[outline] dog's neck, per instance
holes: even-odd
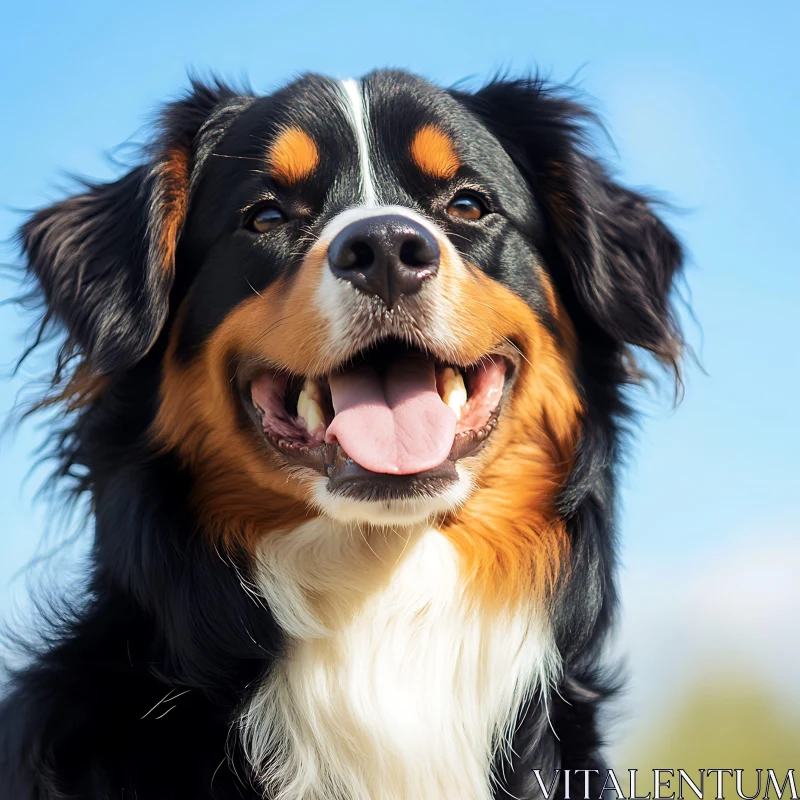
[[[545,614],[527,597],[503,609],[484,603],[465,591],[457,556],[450,542],[433,527],[383,529],[346,526],[321,518],[291,531],[265,536],[260,549],[257,583],[288,639],[284,655],[273,666],[240,722],[248,755],[273,796],[280,798],[371,800],[433,799],[486,800],[491,797],[491,764],[498,748],[502,748],[521,705],[549,684],[560,666]]]

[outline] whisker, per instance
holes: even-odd
[[[172,687],[164,697],[160,700],[139,719],[143,720],[151,713],[163,703],[169,700],[173,701],[186,694],[192,690],[187,689],[173,697],[173,692],[176,692],[176,687]]]
[[[510,339],[506,336],[497,331],[489,324],[488,327],[493,336],[498,336],[504,340],[508,344],[519,354],[521,358],[527,362],[531,366],[533,366],[529,359],[525,355],[521,349]],[[510,320],[493,306],[478,300],[475,300],[478,304],[488,309],[502,318],[511,324],[511,320]]]
[[[364,541],[375,556],[381,563],[385,563],[383,560],[374,549],[369,542],[367,537],[364,533],[361,524],[357,522],[358,529]]]
[[[273,323],[263,332],[258,336],[253,345],[258,345],[271,333],[282,324],[288,320],[290,316],[286,316],[277,320]]]
[[[174,710],[177,706],[173,705],[174,706],[171,706],[165,711],[154,719],[158,720],[161,719],[167,715],[170,711]]]
[[[246,277],[247,284],[256,295],[263,299],[263,295],[252,285],[248,277]]]
[[[218,153],[211,153],[210,155],[213,157],[234,159],[241,160],[250,160],[260,162],[263,160],[255,157],[251,157],[231,155]]]
[[[519,347],[511,340],[505,336],[501,336],[520,356],[520,357],[532,367],[533,366],[529,359],[525,355]]]

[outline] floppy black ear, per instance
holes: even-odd
[[[155,141],[146,151],[147,162],[115,182],[104,184],[84,183],[86,191],[36,212],[20,230],[20,242],[27,259],[27,270],[38,280],[46,305],[45,320],[61,322],[67,333],[66,353],[80,352],[93,372],[106,374],[126,368],[144,356],[155,341],[165,321],[175,269],[175,253],[187,212],[192,175],[198,158],[197,135],[212,122],[220,128],[222,111],[237,108],[236,93],[219,83],[210,87],[194,82],[188,96],[167,106],[159,118]]]
[[[498,81],[492,82],[474,95],[459,95],[499,139],[528,180],[545,215],[552,249],[564,275],[560,276],[579,307],[602,333],[619,343],[645,348],[663,363],[677,369],[682,349],[682,338],[670,301],[674,279],[684,262],[680,243],[653,211],[651,200],[614,182],[602,165],[589,154],[589,133],[595,118],[586,108],[538,80]]]

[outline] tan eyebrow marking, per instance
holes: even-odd
[[[432,177],[440,179],[450,179],[455,175],[461,164],[452,139],[448,134],[436,125],[428,124],[421,127],[415,134],[410,146],[411,158],[420,170]]]
[[[273,177],[285,184],[292,185],[309,176],[319,164],[320,158],[318,147],[309,134],[297,127],[288,127],[283,129],[269,150],[268,159]]]

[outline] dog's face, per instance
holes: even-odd
[[[259,492],[286,493],[337,519],[401,524],[460,507],[499,454],[506,453],[493,480],[511,480],[521,466],[512,448],[534,437],[546,417],[560,438],[572,435],[580,405],[573,377],[573,334],[536,246],[542,219],[528,185],[496,138],[457,100],[416,79],[376,75],[362,83],[307,79],[276,96],[257,100],[235,121],[206,164],[187,217],[179,263],[193,273],[165,361],[159,433],[189,459],[204,463]]]
[[[495,83],[475,95],[444,91],[407,74],[378,72],[359,82],[306,77],[271,96],[258,98],[196,87],[192,97],[167,109],[151,163],[114,183],[39,213],[23,231],[24,244],[51,306],[92,368],[116,378],[140,362],[157,361],[159,387],[148,435],[157,448],[174,452],[195,478],[194,502],[203,521],[219,533],[254,537],[320,513],[349,523],[412,524],[435,516],[472,550],[498,553],[532,544],[512,522],[561,537],[557,499],[570,475],[589,399],[586,380],[618,382],[623,374],[598,368],[634,343],[670,360],[678,348],[666,298],[681,252],[641,197],[618,187],[584,151],[581,140],[582,109],[533,83]]]

